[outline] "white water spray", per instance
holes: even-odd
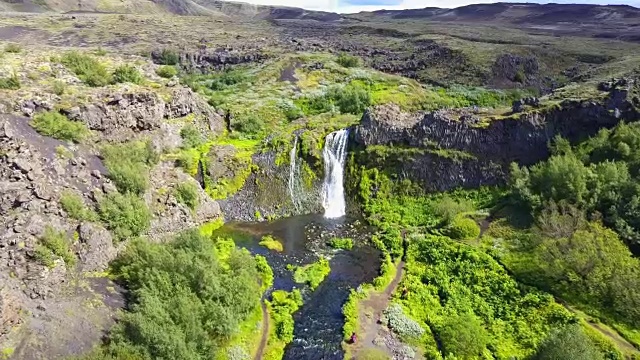
[[[344,186],[343,182],[344,176],[344,167],[346,158],[349,129],[344,129],[330,133],[326,138],[323,151],[323,155],[325,170],[325,176],[323,184],[323,206],[325,210],[324,216],[327,218],[338,218],[344,216],[346,212],[346,207],[344,193]]]

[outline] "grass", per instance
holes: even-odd
[[[141,84],[144,79],[142,75],[135,66],[129,65],[123,65],[116,68],[113,73],[112,77],[112,81],[116,83],[124,83]]]
[[[76,51],[73,51],[66,53],[61,57],[60,62],[73,72],[84,82],[89,86],[96,87],[106,86],[112,82],[112,77],[108,72],[106,67],[92,56],[86,55]]]
[[[178,74],[178,70],[175,66],[165,65],[160,67],[156,70],[156,74],[161,77],[166,78],[172,78]]]
[[[11,90],[16,90],[21,88],[21,83],[19,79],[15,73],[8,77],[0,77],[0,89]]]
[[[198,186],[191,182],[185,182],[177,185],[175,189],[174,195],[179,203],[183,204],[193,210],[199,205]]]
[[[294,272],[293,277],[295,282],[299,283],[303,283],[308,284],[311,290],[315,290],[330,272],[330,265],[328,260],[324,258],[320,258],[317,262],[310,264],[302,266],[296,266],[288,265],[288,269],[292,270]]]
[[[116,239],[121,240],[139,236],[149,228],[152,215],[144,201],[133,194],[125,194],[113,193],[107,195],[99,201],[98,208],[98,212],[101,220],[106,224],[108,229],[112,232]]]
[[[78,143],[88,137],[89,131],[85,124],[80,122],[69,120],[66,116],[54,111],[50,111],[36,114],[30,123],[33,128],[38,132],[43,135],[55,138],[61,140],[70,141]]]
[[[70,248],[71,242],[64,232],[58,232],[52,226],[47,225],[42,236],[39,238],[39,243],[36,247],[34,254],[35,259],[42,264],[48,267],[53,267],[55,264],[55,258],[58,257],[64,261],[68,268],[75,266],[77,260]]]
[[[270,250],[279,252],[283,252],[284,250],[283,244],[281,242],[270,235],[268,235],[263,237],[261,241],[260,240],[259,245],[263,246]]]
[[[69,217],[81,221],[95,221],[97,218],[97,214],[92,210],[86,207],[82,198],[82,197],[73,192],[69,190],[65,190],[61,195],[60,200],[60,204],[63,210],[67,213]]]
[[[224,219],[221,217],[217,219],[206,223],[200,226],[199,230],[202,235],[209,237],[211,237],[215,231],[222,227],[224,224]]]

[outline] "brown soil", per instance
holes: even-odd
[[[262,313],[262,320],[263,318],[262,325],[263,323],[262,330],[261,339],[259,347],[253,360],[262,360],[264,351],[266,347],[269,334],[269,316],[265,302],[264,301],[261,303]]]
[[[375,344],[374,341],[378,336],[388,336],[389,330],[379,322],[382,313],[388,306],[392,295],[396,290],[402,278],[405,262],[401,260],[396,267],[396,273],[395,277],[389,285],[385,288],[384,292],[374,294],[360,303],[359,318],[360,329],[357,335],[359,340],[354,344],[347,345],[350,349],[352,355],[352,359],[360,359],[359,354],[365,350],[372,349],[376,349],[384,351],[391,357],[393,355],[387,347],[383,347]]]

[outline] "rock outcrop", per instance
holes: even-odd
[[[202,49],[195,51],[184,51],[177,54],[179,61],[179,65],[186,70],[191,72],[195,71],[203,73],[219,70],[229,65],[236,65],[256,62],[260,62],[268,58],[267,56],[258,50],[230,49]],[[163,50],[154,50],[151,54],[152,59],[155,63],[162,64],[164,60]]]
[[[165,119],[179,118],[194,114],[206,126],[204,130],[216,133],[224,129],[224,122],[221,116],[201,98],[188,88],[177,88],[172,91],[169,101],[165,101],[155,92],[146,91],[142,92],[120,93],[107,92],[96,97],[104,100],[61,111],[71,119],[84,122],[89,129],[101,132],[105,138],[121,141],[131,139],[141,132],[157,130],[166,127]]]
[[[396,172],[420,182],[429,190],[442,191],[458,187],[474,187],[501,183],[506,179],[508,166],[512,161],[524,165],[530,165],[549,157],[548,144],[557,134],[573,142],[595,134],[600,129],[613,127],[621,121],[637,119],[639,115],[629,100],[629,88],[616,88],[611,90],[603,102],[566,100],[558,105],[552,105],[500,119],[492,118],[482,119],[469,110],[442,110],[410,114],[404,113],[396,106],[380,106],[367,111],[353,133],[355,142],[359,146],[385,145],[399,149],[405,148],[418,149],[419,155],[411,155],[411,161],[396,162]]]

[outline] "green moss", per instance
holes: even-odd
[[[266,302],[271,319],[271,323],[268,344],[263,357],[266,360],[274,360],[281,359],[284,353],[285,346],[293,340],[293,335],[294,325],[293,314],[302,306],[303,302],[300,291],[296,289],[291,292],[287,292],[282,290],[277,290],[272,293],[271,300]]]
[[[312,290],[315,290],[324,279],[330,272],[330,265],[328,260],[324,258],[320,258],[317,262],[303,266],[295,266],[289,265],[288,268],[294,272],[294,281],[298,283],[305,283],[309,285]]]
[[[202,235],[204,236],[211,237],[215,231],[222,227],[224,224],[224,220],[221,216],[215,220],[206,223],[200,226],[199,230]]]
[[[329,241],[329,246],[330,246],[335,249],[351,250],[353,247],[353,240],[349,238],[334,238]]]
[[[267,235],[262,238],[262,239],[259,243],[259,245],[263,246],[270,250],[280,252],[284,251],[284,248],[282,243],[278,240],[273,237],[274,236]]]

